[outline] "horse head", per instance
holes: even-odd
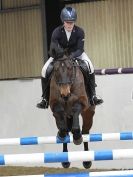
[[[74,62],[70,59],[68,55],[67,50],[63,50],[60,46],[54,43],[52,44],[51,45],[51,49],[52,57],[55,58],[54,67],[54,75],[55,81],[58,86],[60,93],[61,97],[64,98],[65,102],[71,95],[71,86],[73,83],[75,77],[76,72]]]
[[[62,97],[67,100],[70,95],[71,97],[71,87],[73,83],[76,73],[75,67],[73,62],[69,58],[64,55],[63,57],[58,59],[55,63],[54,67],[54,71],[56,83],[58,86],[60,91],[61,97]]]

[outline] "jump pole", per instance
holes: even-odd
[[[71,136],[66,136],[62,142],[57,136],[49,136],[47,137],[30,137],[14,138],[0,139],[0,146],[5,145],[29,145],[46,144],[53,144],[68,143],[72,143],[73,141],[73,137]],[[90,142],[105,141],[122,140],[133,140],[133,132],[123,132],[119,133],[103,133],[89,134],[83,135],[83,142]]]
[[[41,153],[23,154],[14,154],[0,155],[0,165],[10,165],[35,164],[41,164],[59,162],[64,162],[83,161],[96,161],[113,160],[132,159],[133,159],[133,149],[115,149],[113,150],[104,150],[98,151],[100,150],[94,151],[81,151],[69,152],[65,152],[57,153],[59,152],[51,153]]]

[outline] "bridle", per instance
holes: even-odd
[[[68,58],[70,57],[63,57],[65,58],[60,58],[54,62],[59,61],[65,62],[63,61],[68,60],[69,60],[72,66],[72,76],[70,80],[68,81],[63,81],[65,82],[56,80],[57,85],[67,84],[72,85],[74,82],[76,78],[76,70],[77,72],[76,68],[78,65],[78,67],[80,66],[76,63],[77,62],[71,59]],[[66,67],[67,67],[67,66],[66,65]]]

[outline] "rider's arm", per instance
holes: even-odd
[[[84,41],[85,35],[83,30],[79,30],[78,33],[78,37],[77,46],[77,50],[71,53],[71,56],[74,58],[79,57],[84,51]]]
[[[51,57],[56,58],[58,58],[63,57],[64,51],[59,44],[58,40],[59,42],[59,28],[56,28],[53,32],[52,34],[50,46],[50,53],[49,53]],[[54,51],[56,52],[53,52]]]
[[[58,32],[57,27],[53,32],[51,38],[50,46],[50,50],[49,53],[50,57],[54,57],[53,58],[55,57],[55,53],[53,53],[53,48],[54,50],[57,45],[58,47],[58,39],[57,35],[58,37]]]
[[[59,41],[59,29],[57,27],[53,32],[51,38],[51,43],[56,43],[58,45],[59,44],[58,39]]]

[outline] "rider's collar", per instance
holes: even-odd
[[[64,26],[62,24],[61,29],[62,30],[60,31],[65,32]],[[75,24],[72,30],[72,32],[75,32]]]

